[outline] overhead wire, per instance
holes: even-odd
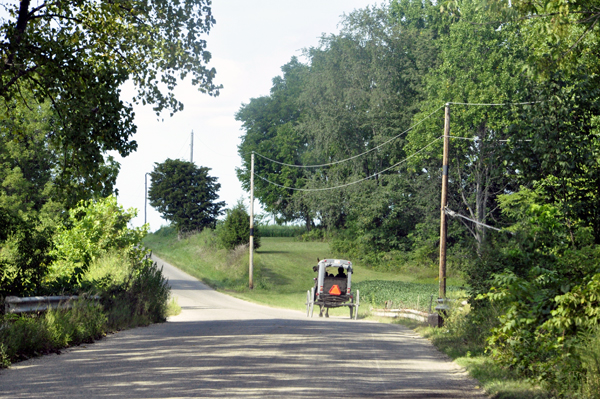
[[[300,165],[290,164],[278,161],[265,156],[257,152],[252,152],[257,156],[279,165],[298,168],[316,168],[337,165],[366,155],[386,145],[414,129],[432,116],[446,105],[484,106],[530,105],[544,102],[542,101],[536,101],[532,102],[502,103],[472,103],[448,102],[437,108],[425,117],[404,131],[377,146],[366,151],[348,158],[328,163],[311,165]],[[432,145],[443,136],[440,136],[433,141],[410,156],[399,162],[385,169],[367,177],[348,183],[332,187],[309,189],[285,186],[274,182],[264,177],[259,175],[255,172],[254,175],[264,181],[281,188],[297,191],[309,192],[314,191],[324,191],[347,187],[372,178],[392,169],[412,158]],[[454,136],[447,136],[452,138],[476,141],[482,140],[478,138],[470,138]],[[500,142],[506,142],[510,140],[496,140]],[[532,141],[530,140],[517,140],[520,141]]]
[[[353,185],[372,178],[377,176],[398,166],[414,157],[428,148],[444,136],[440,136],[432,141],[424,147],[404,159],[389,167],[367,177],[348,183],[332,187],[318,188],[311,189],[299,188],[292,187],[281,185],[277,183],[271,181],[259,175],[255,171],[254,175],[259,178],[266,182],[281,188],[287,189],[295,191],[309,192],[320,191],[326,191],[335,189],[342,188]]]
[[[185,146],[190,142],[190,138],[189,137],[185,140],[184,144],[183,144],[178,152],[176,159],[181,159],[180,156],[180,155],[182,152]]]
[[[529,101],[531,102],[527,102],[505,103],[473,103],[451,102],[447,102],[446,104],[452,105],[456,105],[477,106],[498,106],[519,105],[528,105],[540,103],[545,102],[543,101]]]
[[[440,106],[424,118],[419,121],[410,127],[406,130],[391,138],[385,142],[379,145],[364,152],[345,159],[328,163],[315,165],[298,165],[285,163],[278,161],[274,160],[256,152],[254,152],[256,155],[267,160],[280,165],[299,168],[315,168],[335,165],[349,161],[358,158],[376,150],[386,145],[412,130],[431,117],[431,116],[444,107],[445,106]]]
[[[470,137],[472,138],[466,137],[462,137],[449,135],[448,137],[451,138],[466,140],[475,141],[482,141],[485,140],[477,137]],[[489,141],[506,142],[513,141],[513,140],[507,139],[503,139],[501,140],[486,140]],[[530,142],[533,140],[529,139],[523,139],[519,140],[514,140],[514,141],[518,142],[522,142],[522,141],[526,142]]]
[[[447,207],[444,208],[444,213],[452,217],[459,217],[486,228],[501,232],[509,232],[510,234],[514,234],[513,233],[507,230],[503,230],[486,224],[460,214],[451,210]]]

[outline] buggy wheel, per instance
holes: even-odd
[[[306,303],[307,317],[309,317],[310,312],[311,302],[310,291],[307,291],[307,299]]]
[[[359,305],[359,290],[357,290],[356,293],[356,301],[354,313],[354,320],[357,320]]]
[[[354,318],[353,317],[353,314],[354,306],[349,306],[350,315],[350,319]]]
[[[314,287],[312,287],[310,293],[310,316],[312,319],[313,314],[314,304]]]

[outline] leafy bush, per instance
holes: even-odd
[[[594,245],[590,228],[574,220],[566,218],[556,204],[543,203],[537,191],[523,189],[518,193],[500,197],[503,213],[518,220],[510,229],[514,234],[511,247],[504,245],[494,251],[486,260],[496,269],[503,267],[504,271],[493,276],[490,291],[478,297],[490,301],[501,309],[498,326],[492,330],[488,342],[488,349],[496,361],[515,370],[520,374],[544,383],[557,395],[565,395],[577,389],[584,381],[584,364],[577,349],[581,341],[580,336],[595,328],[600,322],[600,276],[598,266],[600,247]]]
[[[42,284],[52,260],[49,251],[52,246],[52,238],[54,227],[48,221],[34,215],[14,217],[0,209],[0,297],[15,295],[35,295],[43,293]]]
[[[582,340],[578,348],[579,354],[580,354],[585,372],[581,387],[581,392],[584,397],[592,399],[600,399],[600,328],[596,327],[587,334]]]
[[[56,260],[52,263],[47,281],[56,286],[76,287],[92,262],[109,251],[119,251],[123,257],[133,262],[139,261],[144,255],[143,248],[139,245],[147,232],[147,226],[131,229],[126,226],[137,212],[133,209],[126,211],[118,204],[114,195],[94,201],[83,201],[70,211],[67,223],[59,227],[54,239],[54,250],[50,253]]]
[[[217,231],[220,243],[223,248],[231,250],[238,246],[249,244],[249,236],[250,226],[249,215],[243,203],[240,201],[231,209],[226,211],[226,219],[218,226]],[[260,247],[260,233],[258,227],[254,225],[254,248],[256,249]]]
[[[323,241],[326,239],[326,235],[324,229],[318,228],[314,228],[301,235],[302,239],[302,241]]]

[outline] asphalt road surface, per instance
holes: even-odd
[[[462,369],[439,352],[427,341],[402,326],[336,318],[308,318],[301,312],[271,308],[249,303],[215,292],[194,278],[156,259],[162,265],[183,312],[165,323],[130,330],[111,335],[95,343],[66,350],[60,355],[51,355],[15,364],[9,370],[0,370],[0,398],[245,398],[486,398],[484,394]]]

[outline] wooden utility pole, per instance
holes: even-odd
[[[147,186],[147,177],[149,173],[145,173],[145,195],[144,214],[144,224],[148,223],[147,222],[147,191],[148,193]]]
[[[251,157],[251,175],[250,198],[250,228],[249,251],[249,288],[253,290],[253,258],[254,236],[254,225],[253,216],[254,208],[253,210],[254,194],[254,152],[252,152]]]
[[[445,108],[445,117],[443,143],[443,158],[442,181],[441,208],[440,231],[440,245],[439,268],[439,298],[446,298],[446,249],[447,227],[446,216],[445,209],[447,205],[448,168],[449,158],[448,152],[449,150],[449,134],[450,114],[449,103],[446,103]]]
[[[191,137],[190,152],[190,163],[193,163],[193,144],[194,134],[192,129],[191,133]]]

